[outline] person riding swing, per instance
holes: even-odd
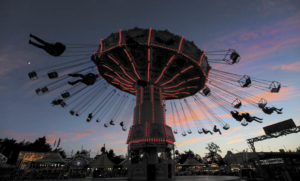
[[[30,39],[31,37],[32,38],[38,42],[38,43],[31,41],[31,39],[29,40],[29,44],[30,44],[38,48],[42,49],[48,53],[49,54],[53,56],[59,56],[65,51],[66,47],[65,45],[59,42],[54,43],[49,43],[41,39],[34,35],[30,34]],[[41,44],[38,44],[39,43]]]

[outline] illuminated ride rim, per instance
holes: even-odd
[[[209,73],[210,67],[207,61],[207,57],[204,55],[204,51],[199,50],[192,42],[186,40],[182,37],[173,35],[167,31],[158,31],[150,29],[134,29],[111,34],[108,38],[100,41],[100,49],[95,56],[94,62],[97,66],[100,75],[108,82],[117,88],[133,95],[136,95],[136,85],[152,85],[160,89],[164,100],[177,99],[188,97],[195,94],[203,89]]]
[[[219,116],[219,111],[228,114],[236,121],[245,126],[254,121],[260,123],[262,119],[243,111],[243,105],[249,104],[267,114],[277,113],[281,114],[282,109],[268,106],[267,100],[258,96],[258,92],[265,92],[278,93],[282,85],[278,82],[255,78],[245,75],[232,73],[216,68],[212,69],[210,65],[220,64],[229,65],[237,64],[242,57],[233,49],[210,51],[200,50],[193,42],[185,40],[183,36],[178,36],[166,31],[160,31],[149,28],[145,29],[135,28],[130,30],[113,33],[105,39],[101,39],[95,52],[95,44],[66,44],[68,50],[60,57],[71,60],[29,72],[28,77],[33,80],[48,77],[49,83],[34,90],[39,95],[44,94],[64,88],[56,98],[52,101],[52,105],[70,108],[70,114],[76,116],[87,114],[87,123],[94,120],[98,123],[102,122],[105,128],[119,124],[124,132],[130,125],[134,126],[143,123],[147,130],[149,121],[139,118],[142,114],[155,123],[155,119],[161,120],[160,124],[165,127],[165,121],[172,121],[173,133],[185,136],[192,133],[192,129],[197,129],[198,134],[212,134],[217,133],[222,134],[221,129],[228,130],[231,126]],[[78,81],[79,74],[85,75],[91,73],[99,76],[94,83],[85,83]],[[139,107],[144,100],[148,100],[159,109],[150,106],[143,108]],[[165,108],[170,115],[166,117]],[[142,141],[148,141],[144,135]],[[161,137],[155,141],[162,141]],[[250,89],[257,91],[251,93]],[[148,115],[147,110],[152,110]],[[133,115],[127,116],[134,111]],[[176,140],[172,138],[172,143]],[[139,113],[142,109],[143,114]],[[77,57],[74,61],[73,57]]]

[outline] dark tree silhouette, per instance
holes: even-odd
[[[101,146],[101,150],[100,150],[102,154],[106,153],[107,152],[105,147],[105,143],[102,148]]]
[[[115,157],[115,154],[113,150],[114,149],[111,149],[109,150],[107,155],[109,159],[113,159],[111,158]]]
[[[210,163],[217,163],[221,162],[222,158],[218,153],[221,153],[222,152],[219,146],[213,142],[210,143],[209,142],[206,148],[209,152],[206,154],[206,158],[209,164]]]
[[[61,148],[56,148],[56,149],[52,151],[57,152],[61,155],[62,158],[66,158],[66,154],[64,150]]]
[[[52,151],[51,147],[46,141],[46,137],[39,137],[41,138],[37,138],[33,143],[31,142],[25,142],[25,140],[18,142],[14,139],[10,139],[6,138],[4,139],[0,139],[0,153],[1,153],[7,157],[8,159],[7,163],[10,164],[15,164],[17,161],[18,156],[20,151],[39,152],[50,152]],[[61,152],[65,152],[62,150],[58,150],[59,153],[64,154]]]
[[[84,155],[88,157],[89,155],[89,151],[88,151],[84,149],[80,150],[82,151],[77,151],[75,155]]]
[[[200,155],[196,154],[192,151],[191,150],[185,151],[183,152],[185,153],[180,154],[178,150],[176,150],[175,153],[177,161],[177,162],[181,163],[181,164],[185,162],[187,158],[192,158],[200,162],[201,164],[202,162],[202,160]]]
[[[48,152],[52,151],[51,148],[51,146],[46,142],[46,138],[45,136],[40,138],[39,138],[36,140],[31,144],[29,146],[30,151],[41,152]]]

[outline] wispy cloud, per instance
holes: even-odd
[[[270,102],[286,100],[288,100],[300,96],[297,93],[297,89],[293,87],[284,87],[282,88],[281,88],[280,92],[276,94],[269,92],[264,92],[257,94],[252,97],[248,98],[251,99],[255,99],[255,97],[260,97],[265,99]]]
[[[94,133],[97,132],[93,129],[87,129],[83,130],[78,130],[65,132],[61,131],[54,131],[53,133],[49,134],[46,136],[48,144],[49,143],[53,143],[60,138],[63,142],[67,142],[71,141],[72,142],[80,140],[86,137],[90,136]]]
[[[177,141],[176,146],[180,147],[186,145],[194,143],[198,141],[207,139],[210,135],[205,135],[207,136],[199,137],[193,137],[180,142],[178,142]]]
[[[0,51],[0,77],[2,77],[8,73],[9,73],[23,67],[27,65],[27,63],[24,59],[28,54],[24,52],[19,52],[12,50],[14,49],[7,48]]]
[[[9,138],[10,137],[17,140],[17,141],[21,141],[25,139],[27,141],[34,141],[34,138],[35,140],[38,136],[37,134],[33,133],[26,133],[16,132],[12,130],[5,130],[4,132],[6,136],[7,137]]]
[[[242,138],[237,138],[232,140],[228,142],[227,143],[227,144],[231,144],[244,141]]]
[[[300,46],[300,39],[299,35],[300,27],[300,13],[297,13],[292,16],[271,22],[263,26],[259,27],[256,26],[238,29],[229,34],[219,37],[212,41],[207,43],[206,46],[215,49],[222,49],[230,47],[233,48],[238,48],[237,50],[242,56],[241,62],[233,67],[231,66],[221,66],[225,69],[230,70],[233,68],[236,69],[240,67],[245,67],[251,65],[255,65],[257,61],[276,56],[287,49],[295,48]]]
[[[270,69],[275,70],[280,69],[278,70],[288,71],[297,72],[295,71],[300,71],[300,61],[298,61],[288,64],[280,64],[272,66],[270,66]]]

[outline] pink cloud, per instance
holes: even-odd
[[[24,67],[28,65],[26,60],[23,58],[25,57],[29,54],[28,53],[22,52],[17,52],[14,50],[7,48],[3,50],[1,50],[0,55],[0,76],[2,77],[8,73],[9,73],[18,69]]]
[[[178,142],[177,141],[176,146],[180,147],[186,145],[191,144],[198,141],[203,140],[209,137],[209,135],[205,135],[207,136],[199,137],[193,137],[180,142]]]
[[[54,131],[53,133],[49,134],[46,136],[48,144],[49,143],[53,143],[60,138],[62,142],[75,141],[79,140],[85,137],[87,137],[95,133],[95,130],[93,129],[85,129],[87,130],[73,131],[66,132],[58,131]]]
[[[296,62],[288,64],[282,64],[271,66],[270,69],[274,70],[281,69],[279,70],[290,71],[300,71],[300,61],[296,61]]]
[[[127,151],[127,147],[126,146],[124,147],[120,147],[114,148],[112,149],[116,152],[123,152]]]
[[[34,141],[38,136],[37,134],[33,133],[25,133],[17,132],[10,130],[5,130],[4,133],[8,136],[6,137],[10,137],[17,140],[18,141],[23,141],[21,140],[30,141]]]
[[[215,39],[210,42],[206,43],[205,47],[209,48],[209,50],[219,49],[236,48],[241,56],[241,62],[233,67],[234,66],[222,66],[225,70],[229,70],[233,68],[238,68],[243,66],[247,66],[265,58],[275,57],[282,52],[287,49],[299,47],[300,41],[299,33],[300,29],[300,13],[296,13],[291,17],[279,20],[258,28],[256,27],[249,27],[246,29],[238,29],[231,34],[227,34],[221,37]],[[222,65],[216,65],[217,67]]]
[[[284,100],[288,100],[292,98],[298,97],[299,95],[297,93],[295,88],[293,87],[285,87],[281,88],[280,92],[276,94],[269,92],[264,92],[257,94],[252,97],[248,98],[251,99],[255,99],[256,97],[260,97],[265,99],[269,102],[279,101]]]
[[[50,143],[51,144],[55,142],[55,141],[59,139],[59,137],[58,139],[55,135],[51,134],[46,136],[47,143]]]
[[[91,130],[87,130],[80,132],[74,133],[74,135],[72,139],[71,137],[71,141],[76,141],[84,137],[90,136],[94,131],[95,130],[93,130],[89,129]]]
[[[242,138],[237,138],[232,140],[228,142],[227,143],[227,144],[231,144],[244,141]]]

